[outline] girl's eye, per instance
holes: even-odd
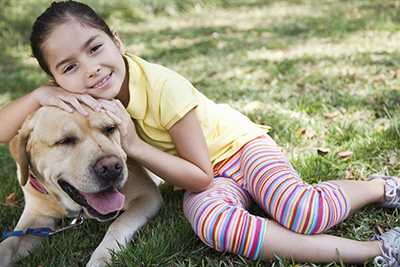
[[[98,44],[100,45],[97,45],[93,47],[90,49],[90,53],[93,53],[97,51],[101,46],[102,48],[102,44]]]
[[[71,65],[66,66],[64,69],[63,73],[66,73],[72,70],[73,68],[74,70],[75,64],[71,64]]]

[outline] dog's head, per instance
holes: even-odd
[[[85,117],[76,112],[69,113],[54,107],[42,107],[26,120],[19,132],[10,142],[10,151],[17,163],[18,171],[18,178],[21,186],[25,186],[31,174],[36,177],[49,193],[55,195],[66,210],[72,213],[76,213],[83,208],[88,216],[103,221],[116,217],[124,205],[124,197],[119,191],[126,181],[127,175],[126,155],[121,146],[120,134],[114,122],[104,112],[95,112],[87,109],[89,115]]]

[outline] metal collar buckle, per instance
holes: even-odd
[[[49,232],[49,236],[52,236],[59,233],[72,228],[80,225],[83,224],[84,220],[83,214],[83,210],[81,210],[78,216],[73,219],[70,224],[64,227],[59,228],[55,230],[50,233]]]

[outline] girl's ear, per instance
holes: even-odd
[[[48,81],[47,85],[52,86],[59,86],[55,80],[56,79],[52,78]]]
[[[122,55],[123,54],[125,53],[125,49],[122,42],[120,38],[116,32],[113,32],[113,40],[115,44],[116,44],[119,49]]]

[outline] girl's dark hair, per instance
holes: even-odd
[[[85,4],[74,1],[62,1],[58,2],[52,2],[50,6],[37,18],[33,25],[30,40],[31,47],[33,56],[36,58],[41,68],[48,74],[52,76],[51,72],[43,54],[42,46],[54,28],[59,25],[68,21],[75,20],[82,24],[101,30],[114,40],[114,35],[103,19],[97,15],[95,11]]]

